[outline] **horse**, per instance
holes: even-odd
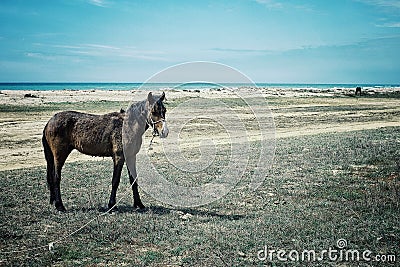
[[[356,87],[355,93],[356,97],[358,93],[361,97],[362,89],[361,87]]]
[[[116,203],[116,193],[119,185],[121,173],[125,160],[123,137],[123,129],[127,124],[127,117],[129,116],[129,123],[134,123],[135,127],[129,131],[130,136],[125,138],[130,138],[134,140],[136,145],[134,153],[134,157],[138,152],[142,142],[142,136],[147,129],[151,127],[153,131],[153,137],[158,136],[165,139],[168,135],[168,130],[165,119],[166,109],[163,103],[165,96],[164,91],[160,97],[154,97],[151,92],[147,95],[147,99],[130,106],[127,112],[123,111],[110,113],[102,115],[96,115],[72,111],[65,111],[55,114],[48,122],[44,128],[42,140],[47,167],[47,183],[50,194],[50,205],[54,204],[56,209],[61,212],[66,211],[61,198],[60,182],[61,180],[61,170],[69,154],[75,149],[84,154],[103,157],[112,157],[114,165],[112,180],[112,188],[108,206],[110,212],[117,210]],[[144,209],[146,207],[142,203],[138,191],[138,185],[136,179],[136,164],[132,168],[128,168],[129,179],[133,190],[134,208]]]

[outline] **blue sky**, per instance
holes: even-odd
[[[285,1],[281,0],[213,1],[157,1],[69,0],[36,1],[0,0],[0,82],[72,82],[140,82],[166,67],[188,61],[211,61],[223,63],[238,69],[257,82],[299,83],[400,83],[400,0],[335,0]]]

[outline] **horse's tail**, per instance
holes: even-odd
[[[47,183],[49,188],[51,187],[52,179],[52,178],[54,174],[54,156],[52,151],[49,145],[46,137],[46,133],[47,125],[46,125],[43,131],[42,142],[44,149],[45,158],[47,163]]]

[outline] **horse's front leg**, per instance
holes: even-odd
[[[63,204],[61,197],[60,183],[61,179],[61,172],[62,166],[61,166],[57,164],[55,166],[55,170],[53,178],[53,196],[51,193],[51,198],[54,197],[54,201],[56,209],[61,212],[67,211],[66,210]],[[52,198],[51,201],[52,203]]]
[[[116,193],[120,182],[120,178],[122,169],[124,163],[124,159],[121,157],[113,157],[114,165],[113,175],[112,182],[112,188],[110,198],[108,205],[109,210],[112,211],[117,210],[116,206]]]
[[[142,204],[139,194],[138,190],[137,177],[136,168],[134,165],[131,171],[128,167],[128,171],[130,183],[132,187],[133,192],[134,204],[134,208],[138,208],[143,209],[146,207]]]

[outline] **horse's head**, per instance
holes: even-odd
[[[165,116],[166,112],[166,109],[163,103],[163,102],[165,98],[165,94],[163,91],[163,94],[158,99],[153,97],[151,91],[148,95],[147,102],[149,113],[147,120],[147,124],[152,128],[153,132],[153,136],[160,136],[160,138],[166,138],[168,135],[169,131],[167,127]]]

